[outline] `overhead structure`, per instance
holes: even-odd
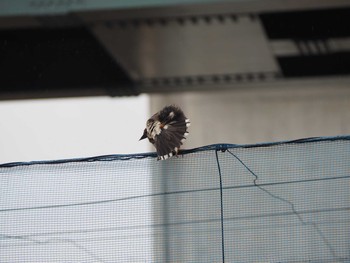
[[[15,99],[105,95],[114,96],[136,95],[146,93],[243,87],[255,85],[281,85],[295,81],[311,81],[316,78],[334,79],[349,82],[350,66],[350,2],[345,0],[296,1],[292,0],[279,1],[275,0],[199,1],[146,1],[36,0],[20,2],[0,3],[0,99]]]

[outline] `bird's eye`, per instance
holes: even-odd
[[[150,119],[149,119],[146,124],[147,126],[151,126],[152,125],[154,121]]]

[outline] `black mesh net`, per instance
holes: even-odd
[[[350,262],[350,136],[315,138],[277,143],[241,146],[221,144],[183,151],[179,157],[157,162],[155,154],[115,155],[82,159],[6,164],[0,165],[0,262]]]

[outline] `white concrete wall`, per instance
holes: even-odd
[[[266,142],[295,139],[318,136],[329,136],[345,134],[350,134],[350,81],[329,82],[323,83],[320,79],[320,83],[304,84],[296,83],[285,86],[259,87],[248,87],[244,89],[220,90],[216,91],[196,92],[175,93],[164,95],[151,95],[151,111],[155,112],[168,104],[177,104],[182,107],[185,113],[191,120],[190,134],[183,148],[190,148],[217,143],[250,144],[260,142]]]

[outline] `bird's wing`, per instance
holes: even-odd
[[[163,160],[168,158],[178,151],[178,150],[185,140],[188,133],[187,129],[190,125],[189,119],[183,118],[184,119],[174,120],[162,126],[161,131],[156,137],[155,135],[154,144],[157,151],[158,158]]]

